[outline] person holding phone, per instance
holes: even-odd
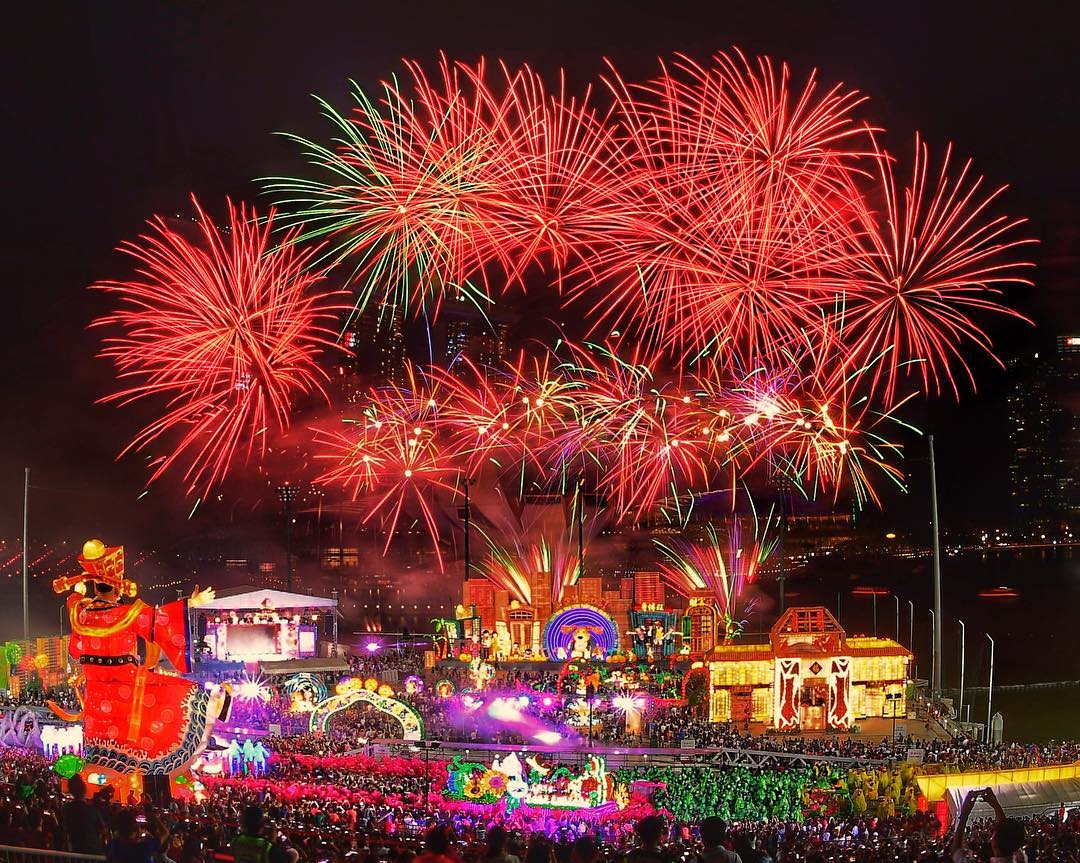
[[[964,842],[968,821],[975,803],[982,798],[995,812],[995,825],[991,840],[991,863],[1027,863],[1027,858],[1024,850],[1025,830],[1023,823],[1016,819],[1007,817],[991,787],[969,791],[962,805],[956,829],[950,847],[950,855],[953,863],[974,863],[978,858]]]
[[[133,809],[124,809],[118,813],[114,825],[116,834],[106,850],[106,858],[109,863],[155,863],[163,859],[163,852],[169,833],[163,823],[156,818],[137,815]]]

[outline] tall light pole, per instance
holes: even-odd
[[[959,692],[957,716],[962,720],[963,715],[965,676],[965,659],[966,637],[966,628],[963,620],[958,620],[960,628],[960,658]]]
[[[892,741],[895,745],[896,735],[897,706],[902,696],[898,691],[893,693],[887,693],[885,696],[886,700],[892,704],[892,730],[891,735]]]
[[[932,653],[930,684],[931,697],[936,690],[936,681],[935,676],[938,665],[936,651],[936,631],[937,627],[936,622],[936,614],[932,608],[929,611],[931,621]]]
[[[987,632],[986,636],[990,644],[989,682],[988,691],[987,717],[986,732],[986,742],[988,745],[991,741],[991,728],[992,706],[993,684],[994,658],[995,641]]]
[[[932,538],[934,585],[934,603],[935,621],[933,651],[933,676],[935,684],[931,691],[935,697],[940,698],[941,676],[941,651],[940,628],[937,622],[941,620],[941,581],[940,558],[939,527],[935,456],[934,451],[934,437],[931,433],[929,437],[929,449],[931,482]]]
[[[909,608],[909,639],[908,644],[909,650],[914,651],[913,643],[914,623],[914,604],[912,600],[908,600]]]
[[[584,499],[583,495],[584,483],[584,478],[580,478],[577,487],[577,504],[576,508],[578,554],[578,579],[580,580],[584,575],[584,545],[583,541],[584,511]]]
[[[286,533],[286,589],[291,592],[293,590],[291,536],[292,510],[291,505],[296,496],[296,489],[287,482],[278,486],[276,490],[284,510]]]
[[[588,744],[590,748],[592,747],[593,731],[593,703],[596,692],[595,684],[589,683],[586,688],[586,695],[588,707]]]
[[[469,488],[471,481],[467,476],[464,479],[464,557],[465,579],[468,580],[471,575],[470,542],[470,528],[471,520],[470,497]]]
[[[900,601],[898,595],[894,594],[894,598],[896,607],[895,628],[895,639],[897,643],[900,643]]]
[[[28,593],[28,516],[30,468],[26,466],[24,474],[24,500],[23,523],[22,574],[23,633],[23,641],[28,644],[30,636]]]
[[[779,549],[778,562],[779,566],[778,577],[779,611],[782,616],[785,609],[785,582],[786,578],[785,565],[785,554],[786,520],[784,512],[784,502],[785,480],[782,475],[778,483],[779,491]]]

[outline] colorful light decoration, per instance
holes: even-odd
[[[607,771],[604,758],[588,755],[581,770],[576,771],[564,766],[549,766],[532,757],[523,764],[516,754],[512,753],[504,758],[496,757],[490,766],[475,762],[465,762],[459,756],[447,765],[447,782],[442,795],[448,798],[482,804],[506,803],[508,811],[523,806],[545,809],[594,810],[610,807],[620,809],[625,807],[629,799],[626,786],[617,781],[614,774]]]
[[[176,675],[156,670],[158,652],[167,658],[178,672],[189,672],[188,610],[213,599],[213,591],[195,591],[190,598],[151,607],[136,597],[138,585],[125,577],[124,547],[108,547],[99,540],[89,540],[78,556],[81,573],[53,580],[56,593],[72,590],[66,602],[70,627],[69,653],[82,667],[83,684],[78,696],[82,710],[74,714],[49,701],[49,706],[63,721],[82,721],[84,738],[83,756],[88,766],[107,776],[177,775],[205,749],[212,724],[218,719],[227,719],[228,700],[220,686],[204,687]],[[136,654],[137,639],[151,645],[148,661],[127,661]],[[121,597],[134,598],[131,603],[121,604]]]
[[[273,692],[265,678],[259,677],[251,677],[245,674],[235,688],[235,696],[238,700],[251,702],[256,701],[267,703],[273,699]]]
[[[807,769],[790,768],[783,771],[734,767],[719,771],[709,767],[684,765],[678,768],[664,767],[646,767],[624,768],[615,772],[617,781],[631,786],[637,782],[646,781],[654,787],[653,804],[659,809],[669,811],[676,820],[686,823],[696,823],[707,817],[718,816],[730,821],[759,821],[773,819],[790,822],[803,820],[803,800],[807,791],[814,788],[829,788],[837,777]]]
[[[301,672],[288,677],[282,685],[282,690],[290,697],[290,710],[295,713],[311,713],[316,705],[324,701],[329,694],[326,686],[320,678],[313,674],[305,672]]]
[[[359,702],[370,704],[372,708],[393,718],[401,725],[403,740],[420,740],[423,735],[423,719],[412,706],[393,697],[393,689],[387,684],[380,684],[374,677],[366,680],[346,679],[337,685],[335,693],[314,706],[309,721],[310,729],[314,732],[325,732],[333,715]]]
[[[480,692],[484,690],[489,682],[494,678],[496,672],[494,666],[478,657],[474,657],[469,663],[468,672],[469,677],[476,691]]]
[[[455,687],[452,681],[444,679],[436,682],[435,687],[435,692],[438,698],[444,699],[452,697],[455,692]]]
[[[606,657],[618,652],[619,636],[614,620],[605,612],[597,607],[585,604],[566,606],[553,614],[545,626],[542,638],[546,655],[558,659]]]
[[[58,757],[54,763],[52,769],[59,776],[64,779],[70,779],[83,770],[85,766],[85,762],[83,758],[74,754],[65,754]]]

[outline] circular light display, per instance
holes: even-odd
[[[575,605],[562,608],[549,619],[544,629],[543,642],[548,659],[563,660],[571,658],[592,658],[599,652],[604,658],[618,651],[619,643],[618,630],[613,620],[607,613],[591,605]]]

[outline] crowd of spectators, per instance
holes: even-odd
[[[73,710],[78,708],[78,701],[75,691],[72,687],[65,685],[55,687],[43,688],[39,686],[24,686],[16,697],[8,690],[0,690],[0,711],[11,710],[20,707],[32,707],[45,708],[50,701],[67,710]]]
[[[1000,814],[993,820],[961,825],[950,837],[930,812],[888,819],[852,816],[810,818],[802,822],[724,823],[714,818],[699,824],[679,824],[650,816],[635,823],[563,821],[539,832],[525,833],[498,817],[331,802],[315,797],[287,801],[276,792],[237,785],[220,786],[203,804],[174,801],[157,807],[144,800],[127,806],[103,793],[87,798],[85,786],[75,781],[66,795],[44,761],[36,756],[6,750],[0,760],[0,841],[2,845],[73,850],[79,853],[102,853],[122,863],[202,863],[226,856],[242,860],[245,845],[235,840],[242,834],[254,843],[265,863],[411,863],[577,863],[623,860],[632,863],[901,863],[920,861],[1061,863],[1080,859],[1080,816],[1060,812],[1018,821]],[[403,777],[394,781],[401,791],[418,791],[423,779]],[[335,776],[316,779],[373,784],[373,778]]]

